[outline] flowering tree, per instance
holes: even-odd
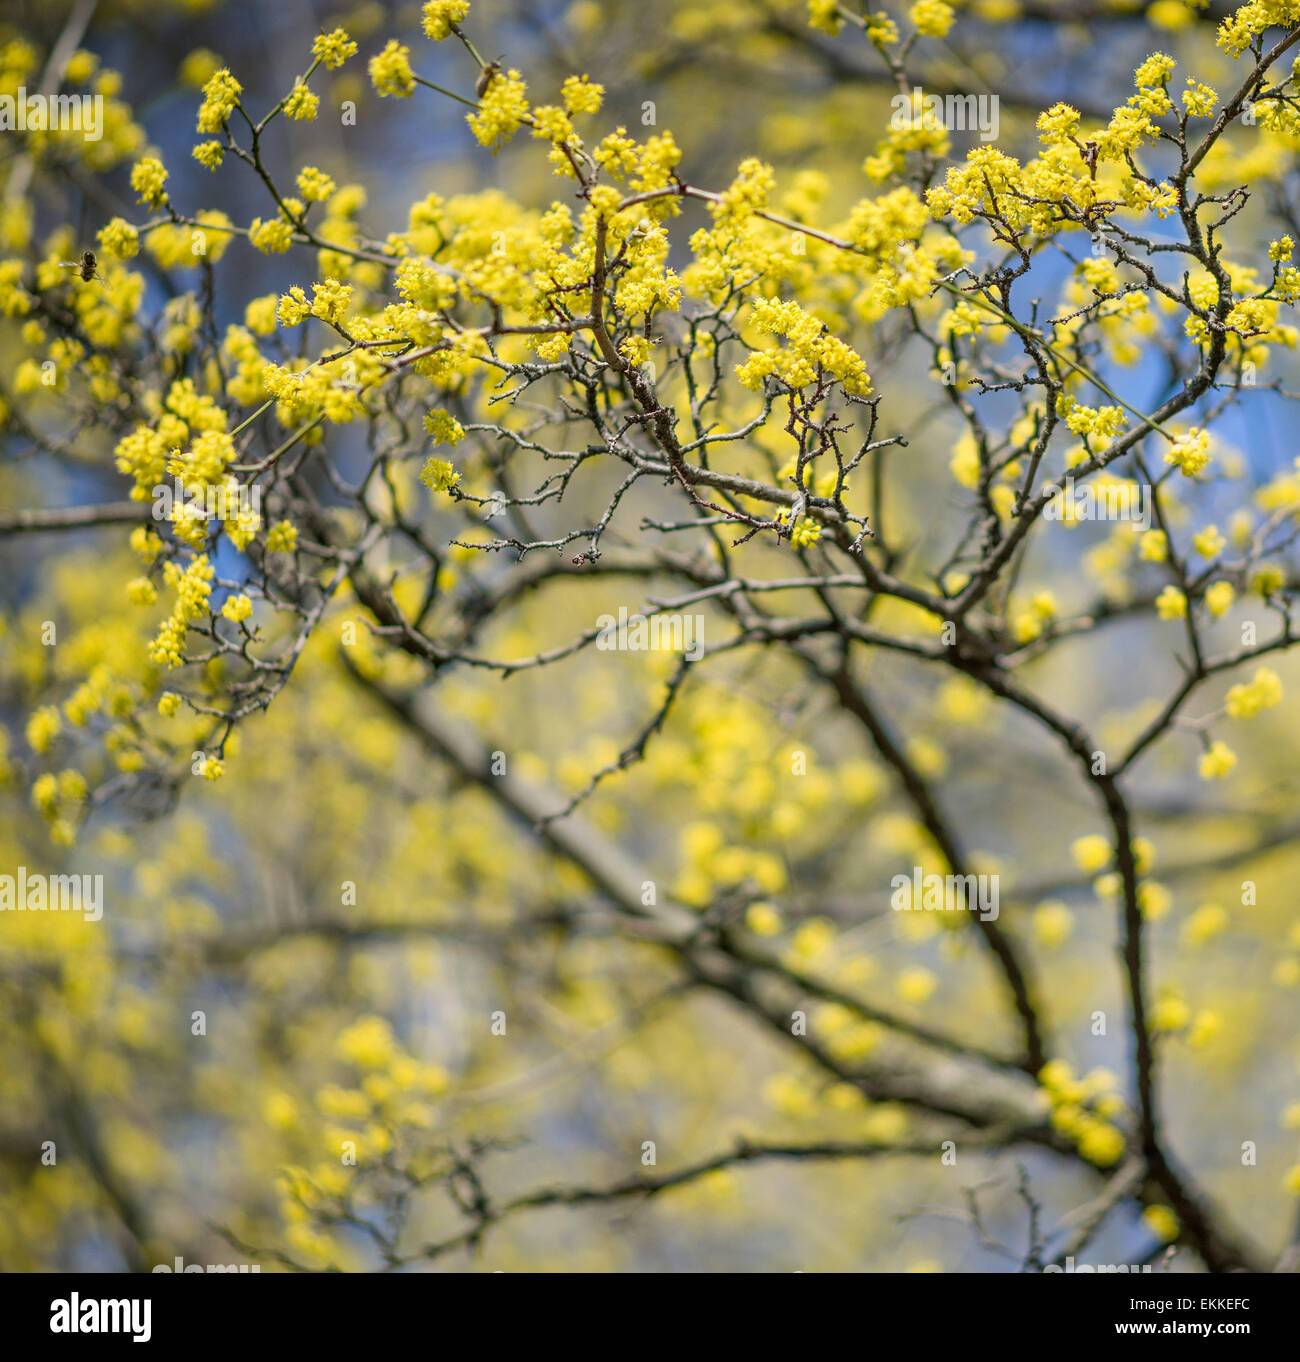
[[[0,967],[6,1052],[0,1262],[11,1267],[228,1258],[295,1268],[483,1265],[1050,1268],[1088,1253],[1222,1271],[1284,1262],[1300,1168],[1284,1131],[1300,1125],[1292,1030],[1300,951],[1286,880],[1297,829],[1285,708],[1300,480],[1280,446],[1294,343],[1298,7],[1255,1],[1203,23],[1173,0],[1115,17],[1118,99],[1035,100],[981,61],[1031,8],[988,0],[960,22],[942,0],[886,13],[820,0],[670,6],[661,30],[620,9],[639,73],[511,54],[467,0],[428,0],[418,35],[327,26],[302,41],[291,86],[261,89],[199,49],[181,72],[200,92],[192,166],[179,173],[94,51],[93,5],[75,4],[46,39],[14,33],[0,52],[0,92],[100,96],[100,135],[30,119],[10,160],[0,216],[6,590],[0,860]],[[290,155],[301,123],[359,138],[396,103],[390,139],[473,134],[467,193],[431,173],[394,213],[357,181]],[[826,122],[812,156],[773,113],[735,169],[715,179],[709,140],[736,127],[674,105],[675,69],[708,108],[715,51],[806,79]],[[103,877],[103,916],[54,911],[58,875]],[[572,47],[599,57],[600,28],[584,4],[565,17]],[[653,1202],[628,1235],[600,1208]],[[967,1236],[939,1238],[925,1207],[959,1215]],[[808,1235],[790,1197],[816,1200],[825,1234]]]

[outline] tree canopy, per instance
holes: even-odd
[[[268,7],[242,0],[23,5],[0,48],[0,1268],[150,1269],[177,1259],[289,1269],[1043,1270],[1075,1257],[1217,1272],[1290,1265],[1300,1183],[1300,929],[1288,877],[1299,861],[1293,693],[1300,461],[1295,452],[1300,2],[928,0],[880,9],[826,0],[703,0]]]

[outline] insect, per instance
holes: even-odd
[[[475,96],[480,100],[484,97],[493,80],[501,71],[500,58],[483,66],[480,73],[475,86]]]
[[[93,251],[86,250],[78,262],[60,262],[60,268],[77,270],[81,279],[86,282],[99,278],[97,271],[97,257]]]

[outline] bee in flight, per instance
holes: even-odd
[[[87,282],[101,277],[97,274],[97,257],[93,251],[86,250],[78,262],[60,262],[60,268],[76,270],[83,281]]]

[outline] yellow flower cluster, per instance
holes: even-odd
[[[296,183],[300,195],[308,203],[326,201],[336,192],[335,181],[326,173],[313,166],[306,166],[298,174]]]
[[[298,529],[287,520],[281,520],[271,527],[266,536],[266,547],[269,552],[292,552],[297,548]]]
[[[443,492],[448,492],[455,488],[461,480],[461,476],[450,462],[431,457],[426,462],[420,474],[420,481],[432,490]]]
[[[431,435],[436,443],[444,443],[454,445],[464,438],[465,432],[459,421],[444,410],[438,409],[426,413],[423,424],[427,433]]]
[[[1059,1058],[1048,1062],[1039,1072],[1038,1080],[1050,1104],[1052,1126],[1074,1142],[1083,1158],[1099,1167],[1111,1167],[1120,1159],[1126,1147],[1125,1135],[1112,1119],[1124,1112],[1124,1100],[1116,1093],[1117,1079],[1109,1070],[1095,1069],[1078,1079],[1071,1065]]]
[[[259,216],[251,222],[249,229],[249,240],[257,249],[268,254],[281,254],[287,252],[292,243],[292,227],[282,218],[276,218],[263,221]]]
[[[602,85],[590,81],[584,76],[572,75],[565,79],[561,88],[561,94],[565,107],[571,116],[596,114],[601,106],[604,89]]]
[[[1076,435],[1109,441],[1123,431],[1126,421],[1124,410],[1117,406],[1105,406],[1098,408],[1091,408],[1081,405],[1072,397],[1064,396],[1058,405],[1065,417],[1067,427]]]
[[[241,404],[251,406],[266,398],[262,381],[263,359],[253,335],[244,327],[230,325],[222,344],[223,355],[233,363],[234,368],[227,385],[231,397]],[[275,329],[275,310],[270,310],[270,325],[264,335]]]
[[[909,18],[919,33],[936,38],[945,37],[951,28],[955,17],[953,8],[941,0],[918,0],[909,10]]]
[[[58,710],[52,706],[44,706],[34,710],[28,720],[25,732],[26,740],[33,751],[39,754],[48,753],[61,729],[61,722]]]
[[[529,106],[526,97],[526,84],[518,70],[512,69],[507,72],[498,73],[490,82],[476,111],[467,116],[467,122],[479,142],[495,152],[509,140],[517,129],[530,118]]]
[[[213,134],[221,132],[238,103],[243,87],[227,68],[223,68],[212,75],[203,88],[203,100],[197,116],[197,130],[202,133]]]
[[[277,310],[277,317],[281,324],[287,327],[296,326],[309,315],[333,324],[340,324],[351,300],[352,286],[335,280],[313,283],[313,298],[309,303],[302,288],[294,285],[287,294],[281,296]]]
[[[776,182],[772,167],[757,158],[750,157],[740,163],[736,177],[713,207],[715,219],[720,225],[733,225],[765,207]]]
[[[171,669],[182,666],[185,637],[191,624],[209,613],[209,600],[214,571],[206,554],[200,554],[183,570],[174,562],[165,563],[163,570],[165,582],[177,592],[177,600],[172,612],[149,647],[150,660]]]
[[[154,208],[160,207],[166,203],[168,196],[164,186],[169,174],[160,160],[155,157],[146,157],[136,163],[131,172],[130,182],[140,201]]]
[[[1235,590],[1230,582],[1220,580],[1215,582],[1207,588],[1203,598],[1207,609],[1213,617],[1218,618],[1225,614],[1231,607],[1235,599]]]
[[[843,22],[839,9],[838,0],[808,0],[808,21],[810,26],[834,37],[838,35]]]
[[[368,68],[371,80],[378,94],[382,97],[408,98],[414,93],[416,81],[410,66],[410,50],[395,39],[391,39],[380,53],[371,58]]]
[[[1017,614],[1012,621],[1012,632],[1017,642],[1023,645],[1031,642],[1041,636],[1044,626],[1056,616],[1058,607],[1052,593],[1048,591],[1036,592],[1031,600],[1029,609]]]
[[[134,257],[139,252],[139,233],[133,226],[119,217],[115,217],[98,232],[98,241],[102,248],[122,260]]]
[[[365,412],[362,400],[366,390],[381,381],[384,376],[382,361],[372,350],[357,350],[347,356],[353,370],[344,376],[335,366],[324,363],[309,365],[304,361],[294,361],[288,368],[263,361],[260,378],[266,392],[277,399],[277,414],[285,427],[296,428],[322,415],[332,423],[347,424]],[[319,431],[306,431],[302,437],[306,440],[319,439]],[[365,332],[369,328],[360,320],[354,325],[358,331]]]
[[[315,119],[319,106],[319,97],[300,79],[295,84],[293,89],[284,101],[284,112],[293,121],[311,121]]]
[[[1177,466],[1185,477],[1194,477],[1203,471],[1210,461],[1208,432],[1194,427],[1185,434],[1177,438],[1164,456],[1164,461],[1168,464]]]
[[[221,615],[227,620],[238,623],[250,618],[253,612],[252,602],[247,594],[241,593],[231,596],[222,604]]]
[[[131,475],[135,483],[130,495],[136,500],[150,500],[154,489],[165,477],[169,453],[182,447],[190,441],[191,433],[225,431],[226,414],[209,395],[197,393],[192,379],[181,379],[172,385],[153,424],[142,423],[120,441],[114,451],[116,466],[121,473]]]
[[[1223,741],[1214,741],[1202,755],[1199,762],[1199,776],[1206,781],[1226,779],[1237,765],[1237,756]]]
[[[224,478],[227,465],[234,460],[236,452],[232,437],[223,430],[210,430],[200,435],[188,451],[173,453],[168,460],[167,473],[183,478],[189,486],[207,486],[219,484]]]
[[[807,516],[801,516],[791,530],[790,536],[792,545],[797,548],[809,547],[820,539],[822,532],[822,528],[818,522]]]
[[[760,331],[783,337],[789,342],[787,346],[757,351],[737,369],[740,382],[750,390],[759,390],[768,376],[776,375],[792,388],[800,389],[824,376],[836,378],[847,393],[866,396],[872,389],[864,361],[846,344],[828,333],[824,323],[806,312],[797,302],[762,298],[752,307],[751,320]]]
[[[434,41],[441,41],[450,35],[453,26],[463,23],[470,11],[470,0],[427,0],[422,10],[422,27],[426,36]]]
[[[224,149],[220,143],[215,141],[209,141],[196,145],[192,150],[193,158],[214,173],[222,164],[224,160]]]
[[[1294,0],[1252,0],[1222,20],[1217,35],[1217,44],[1234,57],[1238,56],[1270,26],[1277,25],[1288,28],[1300,23],[1300,5]]]
[[[1193,536],[1193,546],[1198,554],[1209,559],[1213,559],[1221,553],[1227,542],[1216,526],[1210,525],[1204,527]]]
[[[1185,594],[1178,588],[1170,584],[1163,588],[1155,603],[1157,614],[1161,620],[1176,620],[1185,618],[1187,611],[1187,600]]]
[[[1276,672],[1266,667],[1260,667],[1250,682],[1236,684],[1229,689],[1225,698],[1226,711],[1230,717],[1244,719],[1253,718],[1262,710],[1276,706],[1283,697],[1282,683]]]
[[[357,45],[342,28],[337,28],[326,34],[319,34],[313,41],[312,52],[315,59],[321,62],[329,69],[336,69],[357,52]]]

